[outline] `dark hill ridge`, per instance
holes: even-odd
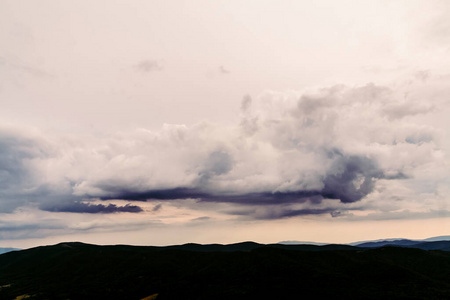
[[[214,251],[222,252],[245,251],[251,251],[255,249],[262,248],[273,248],[291,250],[313,251],[334,250],[355,250],[358,248],[348,245],[332,244],[320,246],[314,245],[296,245],[274,244],[260,244],[253,242],[244,242],[240,243],[230,244],[225,245],[221,244],[207,244],[207,245],[188,243],[190,244],[178,245],[174,246],[160,247],[160,249],[172,249],[193,251],[208,252],[216,252]]]
[[[21,295],[30,295],[32,299],[118,299],[137,300],[157,294],[157,300],[172,299],[277,299],[308,298],[357,299],[450,299],[450,252],[393,247],[361,248],[343,245],[316,246],[312,245],[263,245],[251,242],[223,245],[216,244],[208,245],[191,244],[163,247],[129,246],[125,245],[101,246],[73,242],[34,248],[0,255],[0,299],[13,299]]]

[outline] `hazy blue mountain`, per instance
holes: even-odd
[[[359,242],[351,243],[351,245],[363,248],[377,248],[387,246],[403,247],[414,248],[425,250],[435,250],[450,251],[450,236],[441,236],[437,237],[433,237],[422,240],[396,239],[389,239],[370,241]]]
[[[318,246],[325,245],[328,243],[323,243],[307,241],[300,241],[291,240],[287,241],[282,241],[278,242],[278,244],[289,245],[316,245]]]
[[[445,235],[447,236],[442,236],[432,237],[422,240],[424,241],[450,241],[450,235]]]
[[[1,254],[13,251],[21,250],[22,249],[14,248],[0,248],[0,254]]]
[[[403,238],[392,238],[390,239],[385,239],[369,240],[359,241],[348,243],[348,244],[353,246],[357,246],[364,243],[374,242],[391,241],[400,240]]]
[[[398,238],[382,239],[372,240],[360,241],[349,243],[349,245],[358,246],[365,245],[363,244],[372,245],[368,243],[373,243],[373,245],[377,244],[376,247],[377,247],[389,244],[396,244],[400,246],[403,245],[410,245],[424,242],[439,241],[449,241],[450,239],[450,235],[445,235],[447,236],[440,236],[432,237],[420,240],[414,240],[402,238]]]
[[[411,240],[405,239],[400,239],[396,240],[386,240],[371,242],[366,242],[355,245],[358,247],[370,248],[386,246],[388,245],[395,246],[411,246],[422,242],[420,241]]]

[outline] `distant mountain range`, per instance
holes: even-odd
[[[441,236],[433,237],[421,240],[414,240],[398,238],[399,239],[383,239],[368,241],[360,241],[347,244],[347,245],[359,247],[364,248],[376,248],[386,246],[392,246],[403,247],[416,248],[426,250],[437,250],[450,251],[450,236],[448,235],[446,236]],[[305,244],[318,246],[327,245],[326,243],[307,242],[299,241],[283,241],[278,244],[289,245],[305,245]]]
[[[373,248],[385,246],[400,246],[407,247],[416,245],[414,248],[426,249],[427,247],[419,244],[427,242],[450,241],[450,235],[433,237],[421,240],[412,240],[400,238],[392,239],[383,239],[353,242],[346,244],[339,244],[342,245],[347,245],[368,248]],[[255,245],[261,245],[253,242],[239,243],[226,245],[218,244],[200,244],[190,243],[182,245],[166,246],[165,247],[177,249],[188,249],[202,251],[233,251],[240,247],[239,245],[246,245],[243,247],[253,248],[252,243]],[[275,244],[269,244],[272,245],[308,245],[321,246],[332,245],[334,244],[306,241],[299,241],[291,240],[289,241],[282,241]],[[23,250],[19,248],[0,248],[0,254],[9,252]],[[445,247],[447,243],[440,244],[436,243],[434,244],[430,244],[429,247],[444,247],[443,251],[450,251]]]
[[[450,241],[450,235],[445,235],[447,236],[438,236],[420,240],[413,240],[401,238],[386,239],[382,239],[366,241],[362,241],[350,243],[350,245],[354,245],[357,246],[362,244],[373,243],[384,243],[388,244],[393,243],[399,243],[400,246],[403,243],[409,244],[408,243],[412,244],[424,242],[445,241]]]
[[[410,240],[398,239],[387,244],[380,241],[362,243],[373,247],[345,245],[265,244],[246,242],[226,245],[216,244],[205,245],[189,244],[162,247],[117,245],[113,246],[102,246],[73,242],[9,252],[0,255],[0,299],[73,299],[161,300],[168,299],[259,299],[289,299],[293,298],[320,299],[450,299],[450,251],[450,241],[433,241],[410,244]],[[401,243],[401,247],[391,243]]]
[[[296,241],[283,241],[276,244],[261,244],[253,242],[244,242],[232,244],[203,244],[189,243],[181,245],[163,246],[159,247],[155,246],[147,246],[148,248],[157,249],[166,249],[183,250],[203,252],[216,252],[250,251],[262,247],[269,247],[283,249],[310,251],[335,250],[353,250],[359,247],[362,248],[375,248],[387,246],[392,246],[414,248],[425,250],[435,250],[450,251],[450,236],[441,236],[439,237],[434,237],[422,240],[396,239],[391,239],[368,241],[363,241],[346,244],[332,244],[312,242]],[[9,252],[23,250],[18,248],[0,248],[0,254]],[[73,242],[69,244],[77,244],[77,242]]]

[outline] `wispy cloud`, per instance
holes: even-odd
[[[162,61],[154,60],[144,60],[135,65],[135,69],[140,72],[145,73],[153,72],[155,71],[159,71],[163,70],[163,65]]]
[[[219,68],[219,72],[222,74],[228,74],[231,72],[223,66],[220,66]]]
[[[13,59],[9,59],[2,57],[0,57],[0,69],[5,68],[14,71],[30,75],[36,78],[51,78],[55,76],[46,71],[38,67],[19,62],[14,61]]]

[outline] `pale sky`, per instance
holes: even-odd
[[[4,1],[0,1],[0,247],[27,247],[69,241],[109,244],[165,245],[187,243],[228,243],[249,240],[266,243],[288,240],[342,243],[379,238],[422,238],[450,234],[450,3],[446,1],[136,1]]]

